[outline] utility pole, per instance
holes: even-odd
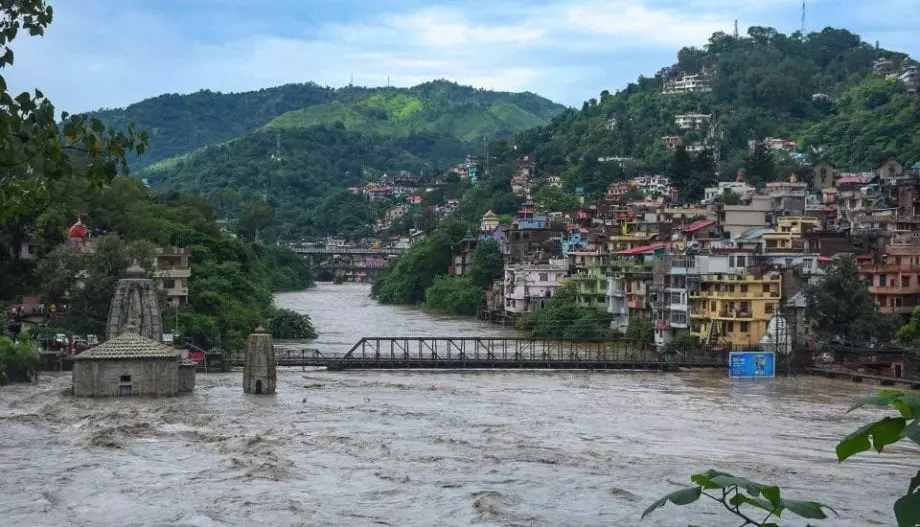
[[[734,22],[734,31],[733,35],[735,39],[739,39],[738,19],[735,19]]]

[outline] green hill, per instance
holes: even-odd
[[[222,215],[239,218],[248,203],[265,196],[277,211],[278,229],[289,235],[326,235],[330,222],[313,214],[315,208],[344,188],[362,184],[374,175],[401,170],[422,172],[431,177],[480,149],[482,133],[501,138],[546,123],[564,107],[530,93],[518,94],[484,91],[444,81],[436,81],[409,88],[350,88],[332,90],[309,85],[296,85],[274,89],[274,99],[261,92],[226,96],[219,94],[162,97],[131,106],[124,114],[108,113],[109,121],[119,125],[141,109],[151,113],[158,99],[169,108],[158,127],[149,127],[154,115],[138,122],[154,131],[150,151],[169,149],[175,156],[146,158],[140,173],[157,190],[207,197],[216,202]],[[252,115],[242,116],[231,125],[228,116],[214,117],[214,107],[236,105],[242,113],[246,107],[254,109]],[[366,210],[341,226],[344,232],[357,232],[370,213]],[[277,109],[294,104],[296,98],[311,104],[271,116]],[[172,123],[167,143],[163,141],[165,123]],[[213,123],[223,123],[238,135],[221,129]],[[275,155],[279,140],[283,160],[278,161]],[[178,138],[184,138],[187,143],[183,152]]]
[[[280,115],[267,124],[266,128],[271,130],[308,127],[324,124],[331,125],[340,121],[346,129],[394,137],[406,137],[414,133],[432,132],[451,136],[463,142],[479,141],[483,135],[507,135],[547,123],[548,118],[562,111],[562,107],[530,94],[511,94],[484,92],[442,81],[436,81],[408,89],[391,88],[378,90],[363,98],[347,98],[307,107]]]
[[[844,169],[859,170],[874,169],[890,155],[909,165],[920,159],[920,108],[917,95],[898,77],[918,65],[904,54],[874,47],[846,30],[827,28],[818,33],[785,35],[771,28],[751,27],[747,36],[736,37],[716,32],[704,48],[684,48],[677,54],[677,62],[652,78],[642,77],[614,94],[604,90],[597,99],[586,101],[580,111],[570,110],[554,118],[549,125],[520,133],[514,140],[518,150],[535,154],[540,173],[562,175],[567,188],[583,187],[590,196],[598,197],[610,183],[637,172],[666,173],[676,180],[688,197],[700,196],[703,188],[716,180],[733,178],[738,168],[747,170],[749,181],[761,183],[807,172],[807,162],[822,158]],[[801,158],[752,156],[748,142],[772,137],[795,140]],[[701,73],[710,77],[712,90],[693,93],[663,93],[666,79]],[[710,115],[711,124],[695,131],[678,128],[676,116],[693,113]],[[703,153],[669,152],[662,137],[680,135],[685,144],[700,145]],[[611,158],[633,158],[634,164],[602,160]],[[873,64],[881,59],[890,61],[874,71]]]
[[[404,137],[416,132],[429,131],[450,134],[462,141],[480,140],[480,133],[509,134],[545,123],[565,108],[534,94],[483,91],[444,81],[434,81],[411,88],[322,87],[312,83],[293,84],[243,93],[223,93],[206,90],[184,95],[166,94],[139,102],[122,109],[103,109],[91,114],[112,126],[125,127],[132,122],[151,134],[150,147],[143,157],[131,160],[132,169],[138,170],[163,160],[189,153],[199,148],[224,142],[247,134],[267,125],[271,128],[304,128],[320,124],[344,123],[348,129]]]

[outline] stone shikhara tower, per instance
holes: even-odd
[[[146,277],[143,269],[136,262],[126,270],[127,277],[118,281],[113,299],[110,308],[106,329],[106,339],[111,339],[121,334],[130,326],[135,327],[138,334],[156,342],[161,342],[163,337],[163,325],[158,300],[158,291],[153,280]]]
[[[249,336],[243,374],[243,383],[244,393],[263,394],[274,394],[276,387],[276,362],[271,335],[260,326]]]

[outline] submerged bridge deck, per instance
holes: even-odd
[[[331,370],[382,369],[571,369],[594,370],[635,369],[654,370],[684,367],[711,368],[728,367],[726,354],[710,353],[664,357],[652,347],[644,347],[623,341],[563,341],[525,338],[441,337],[364,337],[342,356],[325,356],[317,350],[279,350],[275,357],[279,366],[325,367]]]

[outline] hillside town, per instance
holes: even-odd
[[[920,242],[915,234],[920,215],[916,200],[920,191],[920,164],[907,168],[892,158],[872,173],[845,173],[824,162],[812,167],[813,177],[801,181],[795,176],[757,189],[745,183],[743,174],[707,190],[702,204],[672,206],[678,192],[662,176],[638,178],[611,185],[604,199],[569,213],[555,211],[537,212],[540,203],[527,202],[509,224],[502,224],[492,210],[482,216],[476,241],[467,240],[455,247],[453,274],[464,275],[478,241],[497,240],[505,259],[504,279],[493,284],[481,317],[504,322],[541,310],[564,283],[576,284],[579,304],[613,313],[613,328],[624,332],[632,319],[643,318],[654,323],[656,345],[663,346],[682,337],[695,337],[704,342],[738,348],[755,348],[776,337],[777,331],[798,331],[807,340],[807,323],[796,324],[805,307],[804,288],[820,279],[835,258],[846,253],[856,256],[861,274],[883,313],[909,315],[920,302]]]

